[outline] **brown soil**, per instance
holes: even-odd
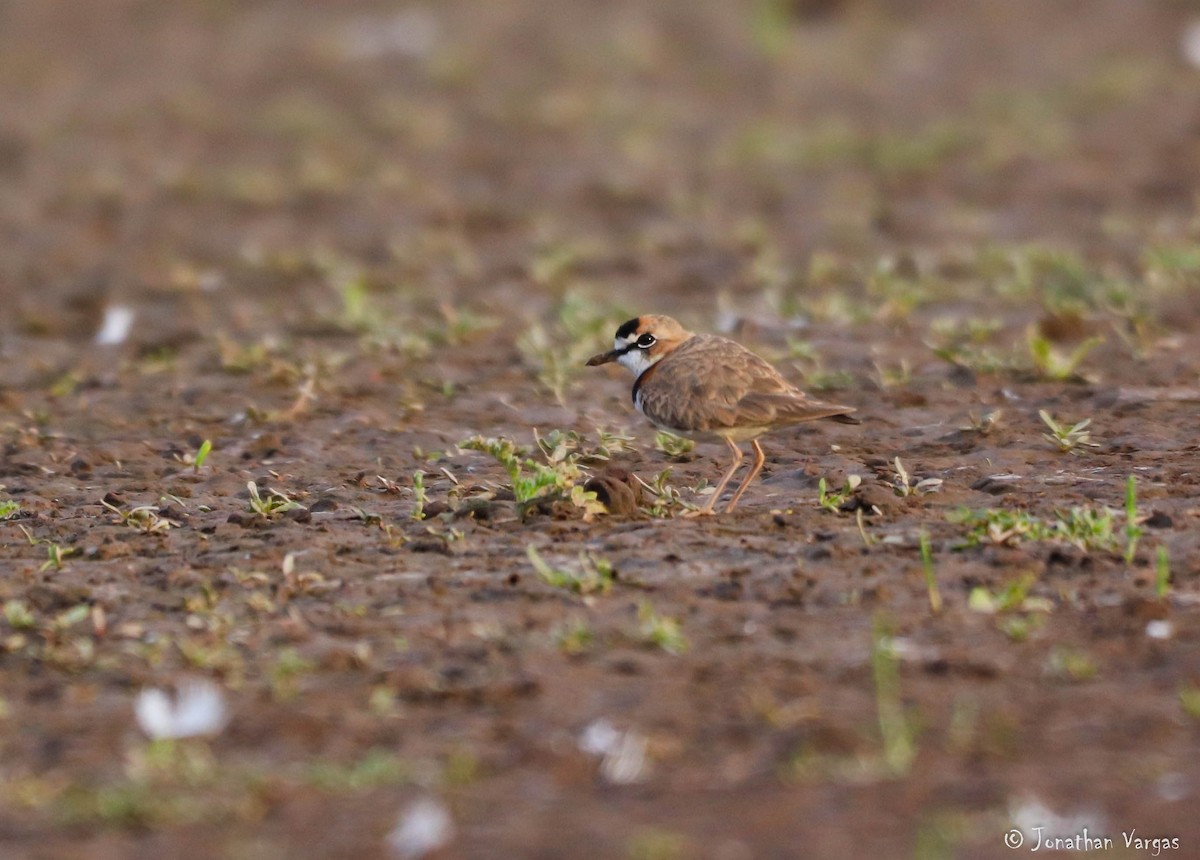
[[[455,838],[435,856],[553,858],[1012,857],[1002,835],[1059,816],[1081,816],[1093,835],[1179,838],[1172,855],[1200,857],[1200,451],[1198,447],[1200,75],[1180,49],[1195,4],[1120,0],[665,2],[234,3],[199,0],[0,4],[0,430],[0,501],[17,503],[0,526],[0,852],[5,858],[389,857],[388,835],[415,798],[433,798],[451,813]],[[698,330],[724,330],[771,357],[796,382],[861,410],[862,426],[811,425],[767,437],[767,470],[734,514],[698,520],[643,511],[586,518],[568,502],[519,507],[498,464],[456,444],[478,434],[533,445],[534,431],[628,429],[633,448],[584,466],[667,478],[688,504],[719,475],[722,445],[668,459],[628,402],[628,378],[579,365],[634,311],[670,312]],[[214,738],[150,745],[133,718],[137,692],[199,676],[220,684],[233,714]],[[959,511],[1023,512],[1049,524],[1075,507],[1112,520],[1112,540],[995,533],[971,545]],[[579,570],[581,550],[616,569],[615,581],[584,596],[542,580],[526,553],[532,545],[551,566]],[[1092,418],[1090,445],[1055,451],[1038,410],[1069,424]],[[1039,368],[1029,341],[1067,356],[1090,337],[1102,338],[1073,371]],[[302,506],[267,517],[250,512],[249,481]],[[137,315],[122,344],[94,342],[114,307]],[[1141,538],[1127,562],[1126,485],[1135,475]],[[853,473],[864,481],[837,510],[818,505],[818,479],[837,491]],[[626,756],[585,749],[606,724],[622,735]],[[932,612],[920,547],[924,534],[943,608]],[[426,519],[415,519],[415,471],[425,471]],[[915,482],[941,479],[901,495],[895,458]],[[198,470],[189,461],[206,438],[214,450]]]

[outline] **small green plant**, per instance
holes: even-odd
[[[430,326],[426,333],[429,340],[436,344],[461,345],[477,334],[497,327],[500,323],[496,318],[478,313],[467,307],[456,307],[447,302],[441,302],[437,308],[441,319],[440,324]]]
[[[549,322],[534,321],[517,340],[517,346],[525,362],[537,375],[538,381],[551,392],[559,403],[564,403],[567,389],[583,370],[586,359],[596,351],[596,344],[605,341],[611,342],[613,320],[630,318],[631,314],[619,308],[598,304],[582,290],[571,288],[566,290],[556,306],[555,319]]]
[[[643,487],[653,495],[654,499],[652,504],[642,509],[655,518],[663,518],[672,516],[681,511],[696,511],[698,507],[684,500],[680,492],[667,482],[672,471],[669,467],[656,474],[649,483],[639,476],[634,476]]]
[[[894,464],[896,475],[893,481],[893,488],[896,494],[902,497],[907,497],[911,495],[912,491],[911,481],[908,473],[899,457],[894,457]]]
[[[307,765],[303,778],[317,789],[333,794],[338,794],[363,791],[383,786],[399,785],[413,778],[410,767],[392,751],[380,748],[371,748],[361,760],[347,763],[326,761],[320,761]]]
[[[63,569],[65,559],[72,556],[78,555],[82,552],[77,548],[71,547],[64,547],[60,544],[49,541],[44,541],[47,549],[47,560],[39,567],[39,572],[44,572],[50,569],[59,570]]]
[[[681,860],[688,855],[687,849],[689,842],[683,835],[662,829],[653,828],[640,830],[628,839],[626,857],[630,860]]]
[[[943,607],[943,602],[937,582],[930,539],[928,533],[922,529],[919,539],[920,550],[931,611],[935,614],[940,613]]]
[[[427,495],[424,480],[425,472],[422,470],[416,470],[413,474],[412,479],[414,503],[414,507],[410,517],[414,520],[419,521],[425,519],[424,509],[427,499]]]
[[[296,698],[300,691],[300,684],[304,677],[316,670],[316,664],[299,653],[295,648],[285,647],[278,652],[274,663],[269,670],[269,680],[273,697],[278,701],[289,701]]]
[[[577,568],[574,570],[552,566],[541,557],[533,544],[529,544],[526,549],[527,557],[541,579],[552,587],[564,589],[582,596],[588,596],[594,594],[604,595],[610,591],[615,581],[615,573],[611,563],[584,550],[579,553]]]
[[[1115,512],[1111,508],[1074,507],[1066,512],[1057,512],[1056,517],[1055,528],[1057,536],[1085,551],[1096,549],[1116,552],[1120,542]]]
[[[782,0],[755,0],[748,10],[750,29],[758,50],[769,59],[775,59],[785,51],[792,38],[793,25],[791,19],[791,7]]]
[[[1010,582],[997,592],[992,592],[983,586],[976,586],[971,590],[968,600],[968,608],[976,612],[991,614],[1020,611],[1051,611],[1052,605],[1046,598],[1029,598],[1029,590],[1036,581],[1034,574],[1027,574]]]
[[[23,526],[17,526],[25,536],[30,546],[46,546],[47,560],[39,567],[39,573],[43,573],[49,569],[62,570],[65,560],[70,557],[81,554],[81,550],[73,547],[65,547],[48,539],[36,538],[30,530]]]
[[[1024,511],[1003,509],[988,509],[976,511],[963,508],[947,514],[948,521],[963,525],[968,529],[963,546],[969,547],[983,544],[1002,545],[1014,545],[1024,540],[1044,540],[1051,534],[1042,520]]]
[[[823,509],[835,513],[839,511],[841,507],[854,493],[861,484],[863,478],[855,473],[847,476],[842,489],[830,492],[826,480],[823,476],[818,483],[818,505]]]
[[[680,655],[688,649],[688,642],[682,631],[681,625],[678,620],[658,614],[648,601],[642,601],[638,607],[639,632],[643,641],[674,655]]]
[[[805,383],[809,389],[820,391],[828,391],[852,387],[856,381],[854,374],[845,370],[835,370],[813,369],[804,374]]]
[[[1044,438],[1061,453],[1079,454],[1086,448],[1099,448],[1099,444],[1091,441],[1091,434],[1089,428],[1091,424],[1091,418],[1084,419],[1068,427],[1064,424],[1059,424],[1046,410],[1039,410],[1039,417],[1051,432],[1042,434]]]
[[[907,386],[912,380],[912,368],[910,362],[902,357],[897,364],[893,366],[878,361],[872,362],[876,373],[875,380],[881,390],[885,391],[900,386]]]
[[[340,317],[341,325],[352,331],[367,332],[376,329],[379,324],[379,310],[370,298],[371,285],[364,276],[347,273],[338,279],[335,285],[342,303]]]
[[[911,496],[936,492],[940,490],[944,482],[939,478],[927,478],[914,482],[898,456],[893,461],[896,474],[892,484],[893,489],[896,495],[906,498]]]
[[[1126,547],[1124,558],[1127,565],[1133,562],[1138,542],[1144,531],[1138,523],[1136,485],[1136,478],[1130,474],[1127,479],[1125,507],[1125,525]]]
[[[425,531],[433,538],[442,542],[447,548],[465,542],[466,535],[463,530],[453,527],[442,529],[432,526],[427,526]]]
[[[136,530],[147,534],[151,534],[169,531],[173,527],[178,527],[179,523],[160,514],[157,508],[151,505],[139,505],[126,510],[102,500],[101,504],[118,517],[117,521]]]
[[[882,619],[876,618],[872,626],[871,659],[876,698],[877,712],[883,746],[883,761],[888,771],[895,776],[902,776],[908,772],[916,756],[916,728],[905,709],[900,692],[899,661],[893,647],[891,631]]]
[[[31,629],[36,626],[36,619],[24,601],[13,599],[5,602],[3,606],[3,615],[8,624],[15,630]]]
[[[1078,367],[1093,349],[1104,342],[1103,337],[1091,337],[1080,344],[1068,355],[1064,356],[1056,350],[1048,339],[1038,333],[1035,327],[1031,326],[1027,331],[1026,338],[1033,369],[1039,378],[1051,381],[1067,381],[1081,378],[1078,373]]]
[[[212,439],[204,439],[196,451],[196,455],[192,456],[192,471],[199,473],[200,469],[204,468],[204,463],[212,451]]]
[[[518,338],[517,345],[527,363],[535,369],[538,381],[553,394],[558,403],[565,404],[567,386],[579,374],[584,358],[569,347],[559,345],[543,323],[535,322]]]
[[[567,282],[577,266],[591,254],[592,250],[585,243],[568,241],[548,243],[534,252],[529,268],[530,277],[540,287],[559,289]]]
[[[592,647],[596,639],[594,631],[583,621],[575,621],[565,625],[559,629],[556,635],[556,641],[559,649],[570,656],[584,653]]]
[[[579,463],[605,462],[610,460],[614,454],[633,449],[633,437],[617,432],[610,432],[603,429],[597,429],[597,441],[594,445],[582,434],[572,430],[566,431],[555,429],[542,436],[535,434],[535,440],[548,462],[564,462],[572,458]]]
[[[578,453],[585,440],[581,435],[574,431],[565,431],[554,429],[543,436],[534,431],[534,438],[537,445],[549,463],[562,463],[581,459]]]
[[[965,432],[972,432],[984,437],[989,436],[999,424],[1004,410],[998,409],[983,412],[978,418],[974,413],[968,413],[968,424],[958,428]]]
[[[91,607],[86,604],[80,604],[61,612],[51,620],[47,632],[51,635],[61,635],[76,625],[88,619],[91,615]]]
[[[869,547],[874,545],[878,542],[876,538],[868,533],[865,523],[865,517],[863,508],[859,507],[855,512],[855,516],[857,528],[865,546]],[[878,511],[877,507],[873,506],[873,510]]]
[[[1076,682],[1081,682],[1093,679],[1098,673],[1098,668],[1094,660],[1083,650],[1059,646],[1053,649],[1047,658],[1044,669],[1048,675]]]
[[[580,456],[574,449],[577,445],[565,434],[538,437],[535,431],[535,438],[546,462],[540,462],[528,456],[529,450],[504,437],[496,438],[473,437],[460,443],[459,448],[486,453],[498,462],[507,474],[519,512],[523,517],[535,502],[557,498],[566,500],[582,511],[586,520],[605,510],[593,491],[585,491],[582,484],[587,475],[580,464]]]
[[[614,454],[634,450],[634,437],[618,431],[608,431],[602,428],[597,428],[597,443],[594,448],[585,452],[584,457],[589,460],[608,461]]]
[[[1025,642],[1031,634],[1043,625],[1046,617],[1044,614],[1025,613],[1027,614],[1011,614],[997,619],[996,626],[1002,632],[1013,642]]]
[[[694,441],[660,429],[655,435],[655,448],[671,459],[678,460],[685,458],[694,448]]]
[[[432,347],[430,340],[408,313],[399,312],[388,307],[376,298],[380,286],[371,276],[358,270],[354,265],[334,260],[323,264],[326,274],[340,298],[342,307],[337,321],[345,330],[358,334],[364,343],[373,347],[398,350],[412,356],[421,357],[428,354]]]
[[[1155,585],[1156,595],[1160,598],[1164,598],[1169,594],[1171,587],[1171,572],[1168,551],[1165,546],[1158,546],[1156,554],[1156,564]]]
[[[0,521],[11,519],[20,513],[20,505],[15,500],[8,500],[0,501]]]
[[[932,348],[934,355],[954,367],[967,369],[978,374],[994,374],[1009,370],[1013,365],[1012,359],[994,349],[984,346],[971,346],[958,345]]]
[[[287,497],[284,493],[271,489],[266,497],[262,497],[256,482],[252,481],[247,484],[249,495],[249,510],[266,519],[270,519],[281,513],[291,510],[299,509],[303,506]]]
[[[1184,686],[1181,686],[1178,692],[1180,703],[1185,713],[1193,720],[1200,722],[1200,687],[1193,683],[1190,683]]]
[[[947,515],[948,519],[967,528],[963,546],[971,547],[983,544],[1015,545],[1024,541],[1039,541],[1062,540],[1086,551],[1096,550],[1117,552],[1121,544],[1116,512],[1109,508],[1075,507],[1067,511],[1056,511],[1053,520],[1042,519],[1026,512],[1001,509],[988,509],[976,511],[960,509]]]

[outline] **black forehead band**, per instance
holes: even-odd
[[[639,324],[639,318],[633,318],[622,324],[618,329],[616,333],[616,337],[622,339],[628,337],[636,332]]]

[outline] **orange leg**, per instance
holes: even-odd
[[[760,472],[763,467],[765,460],[765,455],[756,438],[751,444],[755,452],[755,460],[749,472],[737,489],[726,509],[726,513],[733,511],[741,497],[749,485]]]
[[[701,516],[713,514],[714,506],[736,471],[741,466],[744,456],[740,448],[731,440],[727,438],[725,440],[734,457],[732,464],[721,479],[705,505],[696,513]]]

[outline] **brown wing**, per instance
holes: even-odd
[[[646,373],[650,376],[640,390],[644,412],[656,423],[686,432],[717,432],[728,428],[780,425],[845,414],[854,411],[851,407],[826,403],[810,398],[788,382],[769,363],[735,342],[715,335],[695,335]]]

